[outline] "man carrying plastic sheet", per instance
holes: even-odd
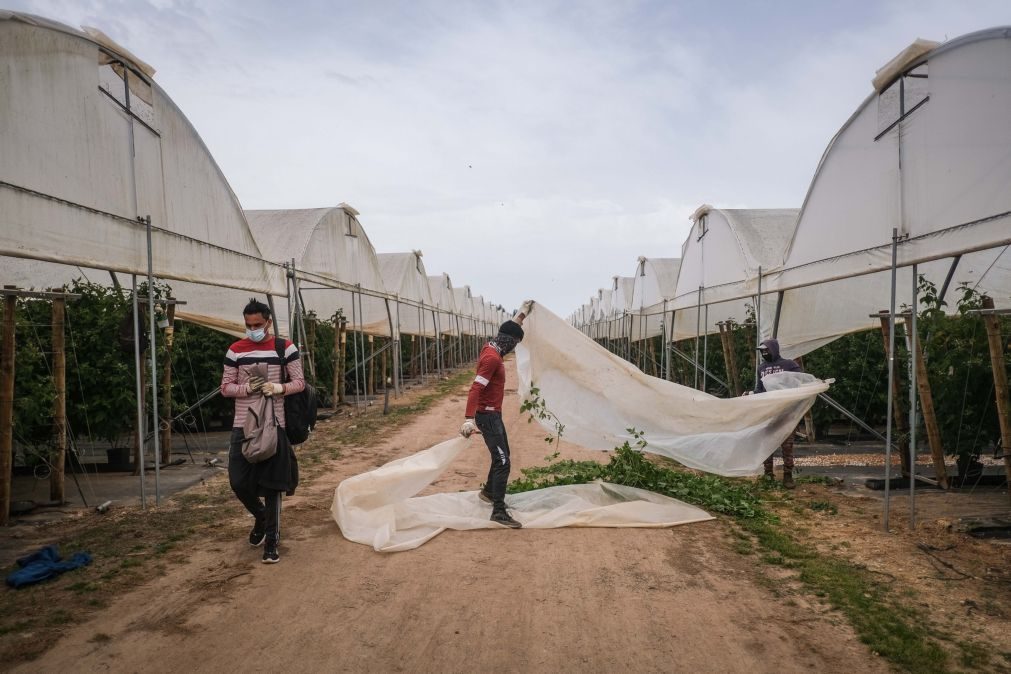
[[[524,335],[521,324],[532,308],[532,301],[526,301],[515,318],[502,324],[495,339],[486,344],[479,356],[475,379],[469,391],[464,421],[460,432],[465,438],[476,432],[480,432],[490,453],[491,461],[487,480],[479,495],[482,500],[492,504],[491,521],[513,528],[521,528],[521,524],[512,518],[506,508],[504,499],[510,471],[510,451],[506,432],[502,419],[502,407],[506,379],[503,358],[513,351]]]
[[[762,342],[758,350],[763,361],[759,366],[757,380],[754,393],[764,393],[766,390],[762,381],[762,377],[779,372],[802,372],[800,366],[793,360],[781,357],[778,340],[770,339]],[[780,449],[783,457],[783,486],[788,489],[793,489],[795,485],[793,478],[794,458],[793,454],[794,440],[792,432],[789,437],[783,442]],[[769,479],[774,479],[774,452],[764,461],[764,476]]]
[[[247,337],[232,344],[225,356],[221,390],[224,397],[235,398],[235,411],[230,445],[228,472],[231,487],[238,498],[256,520],[248,538],[249,544],[255,547],[265,543],[262,562],[277,563],[279,559],[278,549],[282,492],[292,495],[298,481],[297,461],[284,432],[285,418],[283,397],[303,391],[305,383],[298,348],[290,340],[284,340],[283,359],[279,355],[271,334],[271,314],[267,305],[252,298],[243,311]],[[265,461],[251,464],[243,455],[244,427],[248,412],[262,395],[272,399],[274,415],[279,426],[277,453]],[[266,378],[261,378],[254,373],[266,366]],[[282,383],[282,368],[287,368],[288,382]]]

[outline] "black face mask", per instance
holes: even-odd
[[[768,362],[772,362],[773,358],[770,352],[766,350],[761,350],[760,353],[764,361]]]
[[[518,343],[518,340],[514,337],[500,332],[495,338],[494,343],[499,350],[502,357],[504,357],[513,351]]]

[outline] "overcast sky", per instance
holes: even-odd
[[[800,207],[817,163],[830,138],[870,92],[873,72],[917,37],[943,41],[980,28],[1011,24],[1011,1],[1000,0],[860,2],[566,1],[503,2],[192,0],[0,0],[0,5],[68,23],[98,27],[157,69],[156,79],[194,124],[246,209],[304,208],[353,204],[378,253],[422,249],[428,274],[449,273],[454,281],[511,310],[531,296],[564,317],[615,275],[631,276],[638,256],[678,257],[691,214],[702,202],[729,208]]]

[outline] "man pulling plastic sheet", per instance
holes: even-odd
[[[815,398],[829,386],[808,375],[784,373],[765,379],[767,395],[724,399],[648,376],[593,342],[544,308],[535,305],[524,321],[525,337],[516,350],[521,396],[526,399],[533,385],[554,420],[542,421],[555,431],[555,420],[564,427],[564,439],[591,449],[608,450],[633,439],[627,429],[632,428],[645,433],[649,451],[667,456],[691,467],[723,475],[757,474],[764,460],[796,426]],[[487,517],[488,507],[475,491],[416,496],[442,474],[461,451],[473,449],[474,439],[456,438],[343,481],[336,490],[332,513],[346,538],[388,552],[414,549],[446,529],[462,530],[503,527]],[[674,499],[643,490],[600,482],[535,490],[506,497],[512,516],[526,528],[553,528],[571,526],[618,527],[664,527],[711,519],[704,511]]]

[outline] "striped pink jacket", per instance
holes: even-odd
[[[222,396],[235,399],[235,413],[233,421],[233,428],[241,428],[244,424],[249,407],[261,395],[258,391],[252,394],[247,394],[247,385],[252,367],[259,363],[267,363],[268,382],[281,383],[281,367],[286,367],[289,381],[284,384],[284,395],[290,395],[304,390],[305,385],[303,369],[297,348],[290,340],[284,340],[284,359],[280,359],[274,347],[274,340],[272,336],[269,341],[257,342],[245,338],[232,344],[225,356],[221,387]],[[281,426],[285,426],[283,398],[279,396],[274,399],[275,413]]]

